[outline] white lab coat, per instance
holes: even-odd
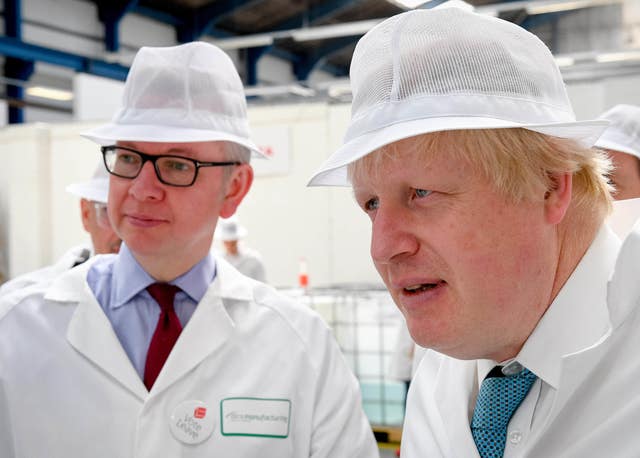
[[[0,457],[5,458],[157,458],[161,457],[286,458],[369,458],[379,456],[374,437],[362,410],[357,381],[347,367],[331,332],[317,314],[282,297],[269,287],[246,278],[222,260],[217,260],[217,275],[176,344],[149,394],[120,344],[110,324],[85,281],[90,261],[57,278],[43,295],[36,287],[31,294],[5,296],[0,302]],[[290,402],[287,437],[223,435],[222,401],[231,398],[282,400]],[[206,404],[215,428],[208,440],[189,446],[176,439],[170,428],[171,417],[185,401],[197,401]]]
[[[70,249],[53,264],[34,271],[23,274],[6,282],[0,286],[0,296],[22,289],[37,283],[46,283],[50,282],[59,275],[70,269],[77,263],[81,263],[87,260],[92,254],[91,246],[79,245]]]
[[[563,309],[554,308],[555,301],[545,315],[555,315],[555,335],[534,332],[528,340],[537,339],[539,352],[554,354],[557,340],[572,345],[575,351],[559,354],[557,360],[557,389],[543,386],[539,379],[510,423],[505,457],[532,458],[640,457],[640,356],[640,276],[640,230],[636,229],[625,241],[617,256],[618,241],[610,232],[607,241],[614,237],[615,242],[606,246],[612,249],[611,259],[601,259],[607,267],[599,272],[600,279],[593,276],[595,257],[588,268],[581,262],[572,275],[581,278],[574,290],[581,299],[574,294]],[[406,458],[475,458],[479,456],[472,438],[469,425],[478,384],[478,361],[461,361],[430,351],[423,359],[410,390],[407,415],[405,419],[401,457]],[[511,432],[512,424],[522,409],[529,409],[538,416],[526,439],[518,445],[511,444],[510,439],[516,444],[523,435]],[[542,388],[549,390],[547,407],[541,408],[539,403]],[[591,296],[599,287],[601,291],[596,301]],[[566,316],[571,307],[579,312]],[[605,289],[606,278],[612,278]]]

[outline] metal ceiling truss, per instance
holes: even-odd
[[[252,6],[256,6],[264,0],[222,0],[212,1],[198,8],[179,11],[164,11],[144,5],[140,0],[93,0],[97,7],[99,20],[104,24],[104,45],[106,51],[116,52],[120,49],[119,26],[125,15],[133,12],[173,26],[176,32],[177,42],[189,42],[208,36],[220,39],[234,37],[233,33],[217,27],[223,20]],[[0,54],[6,55],[4,73],[6,77],[27,82],[33,72],[34,62],[39,61],[70,68],[76,71],[124,81],[128,71],[127,67],[114,63],[23,42],[21,31],[22,17],[20,0],[4,0],[5,36],[0,36]],[[306,81],[313,70],[319,68],[336,76],[348,75],[348,69],[329,65],[326,59],[332,54],[352,45],[361,35],[343,37],[323,38],[320,45],[309,47],[307,51],[291,52],[278,45],[277,40],[268,46],[249,47],[240,52],[245,61],[245,82],[249,87],[259,84],[258,71],[258,61],[268,53],[291,63],[293,73],[300,82]],[[272,26],[264,33],[277,35],[287,31],[295,31],[315,25],[326,24],[328,20],[364,1],[362,0],[326,0],[312,6],[305,11]],[[516,1],[502,0],[492,4],[479,6],[478,11],[494,7],[496,14],[506,11],[522,9],[524,13],[518,19],[522,26],[529,29],[547,21],[556,21],[560,14],[542,14],[534,18],[526,14],[526,9],[537,1]],[[19,123],[24,119],[19,102],[9,106],[9,123]],[[23,100],[23,87],[7,83],[6,95],[15,101]],[[608,0],[576,0],[588,3],[606,3]],[[445,0],[434,0],[425,6],[430,8]],[[538,0],[537,4],[545,3],[545,0]]]
[[[225,18],[262,0],[219,0],[178,15],[157,10],[141,5],[139,0],[96,1],[98,19],[104,24],[104,47],[107,52],[118,52],[120,48],[119,25],[126,14],[134,12],[171,25],[175,28],[177,42],[195,41],[208,34],[217,38],[232,37],[231,33],[216,29],[216,25]],[[0,36],[0,54],[5,55],[4,76],[27,82],[33,73],[35,62],[43,62],[72,69],[76,71],[124,81],[129,68],[118,64],[28,43],[22,41],[21,27],[22,23],[21,0],[4,0],[5,37]],[[247,49],[245,60],[245,78],[247,85],[256,85],[258,81],[257,67],[260,58],[267,53],[289,61],[292,66],[292,72],[301,80],[305,80],[313,69],[317,67],[329,54],[353,43],[358,37],[331,39],[323,47],[314,49],[310,54],[296,54],[271,46]],[[353,0],[332,0],[312,7],[308,10],[275,26],[275,30],[284,30],[325,20],[353,5]],[[6,84],[6,96],[14,102],[9,105],[9,123],[23,123],[24,88],[18,85]],[[343,76],[347,70],[324,64],[323,69],[335,75]]]

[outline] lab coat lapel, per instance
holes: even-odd
[[[612,332],[609,331],[599,340],[589,347],[576,353],[565,356],[562,361],[561,372],[557,392],[547,419],[546,425],[539,430],[538,434],[542,436],[548,428],[552,426],[556,417],[564,409],[568,402],[575,394],[580,389],[580,385],[587,383],[602,360],[608,353],[608,341]]]
[[[88,266],[83,266],[84,268],[71,271],[58,279],[47,293],[47,299],[76,302],[77,306],[68,326],[66,337],[69,343],[80,353],[116,380],[140,399],[144,400],[147,396],[147,391],[125,352],[110,323],[87,284],[85,280]]]
[[[234,324],[224,305],[224,299],[242,299],[246,300],[250,298],[250,289],[241,280],[227,270],[227,266],[217,259],[217,273],[216,278],[197,307],[189,322],[181,334],[151,390],[151,396],[155,396],[167,388],[196,367],[204,360],[226,342],[233,332]],[[238,295],[233,294],[233,290],[242,290],[246,293]]]
[[[607,303],[609,314],[610,327],[608,332],[590,346],[578,352],[564,356],[562,363],[561,376],[556,397],[549,418],[553,419],[557,413],[561,410],[580,384],[588,380],[595,368],[605,356],[609,346],[609,339],[613,330],[617,328],[638,305],[637,301],[640,296],[640,283],[637,278],[637,270],[628,267],[637,264],[637,260],[640,255],[640,225],[637,225],[624,241],[615,263],[615,268],[607,289]]]
[[[477,370],[475,361],[462,361],[446,358],[440,366],[434,391],[434,399],[442,420],[444,429],[448,435],[448,444],[439,446],[441,450],[451,450],[451,457],[480,458],[470,430],[469,409],[470,398],[477,385]]]

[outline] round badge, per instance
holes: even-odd
[[[214,413],[205,403],[195,400],[189,400],[181,403],[175,408],[170,417],[170,429],[174,437],[179,441],[186,444],[198,444],[208,439],[211,435],[215,427]]]

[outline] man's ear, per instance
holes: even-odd
[[[546,191],[544,198],[545,216],[547,221],[551,224],[559,224],[563,219],[570,205],[572,197],[572,179],[573,175],[570,173],[555,173],[550,175],[552,182],[551,188]]]
[[[90,230],[90,223],[93,210],[94,211],[93,207],[92,202],[86,199],[82,198],[80,201],[81,215],[82,223],[84,228],[88,233]]]
[[[225,194],[219,217],[227,218],[233,215],[249,190],[253,181],[253,170],[250,164],[242,164],[235,167],[231,175],[227,180]]]

